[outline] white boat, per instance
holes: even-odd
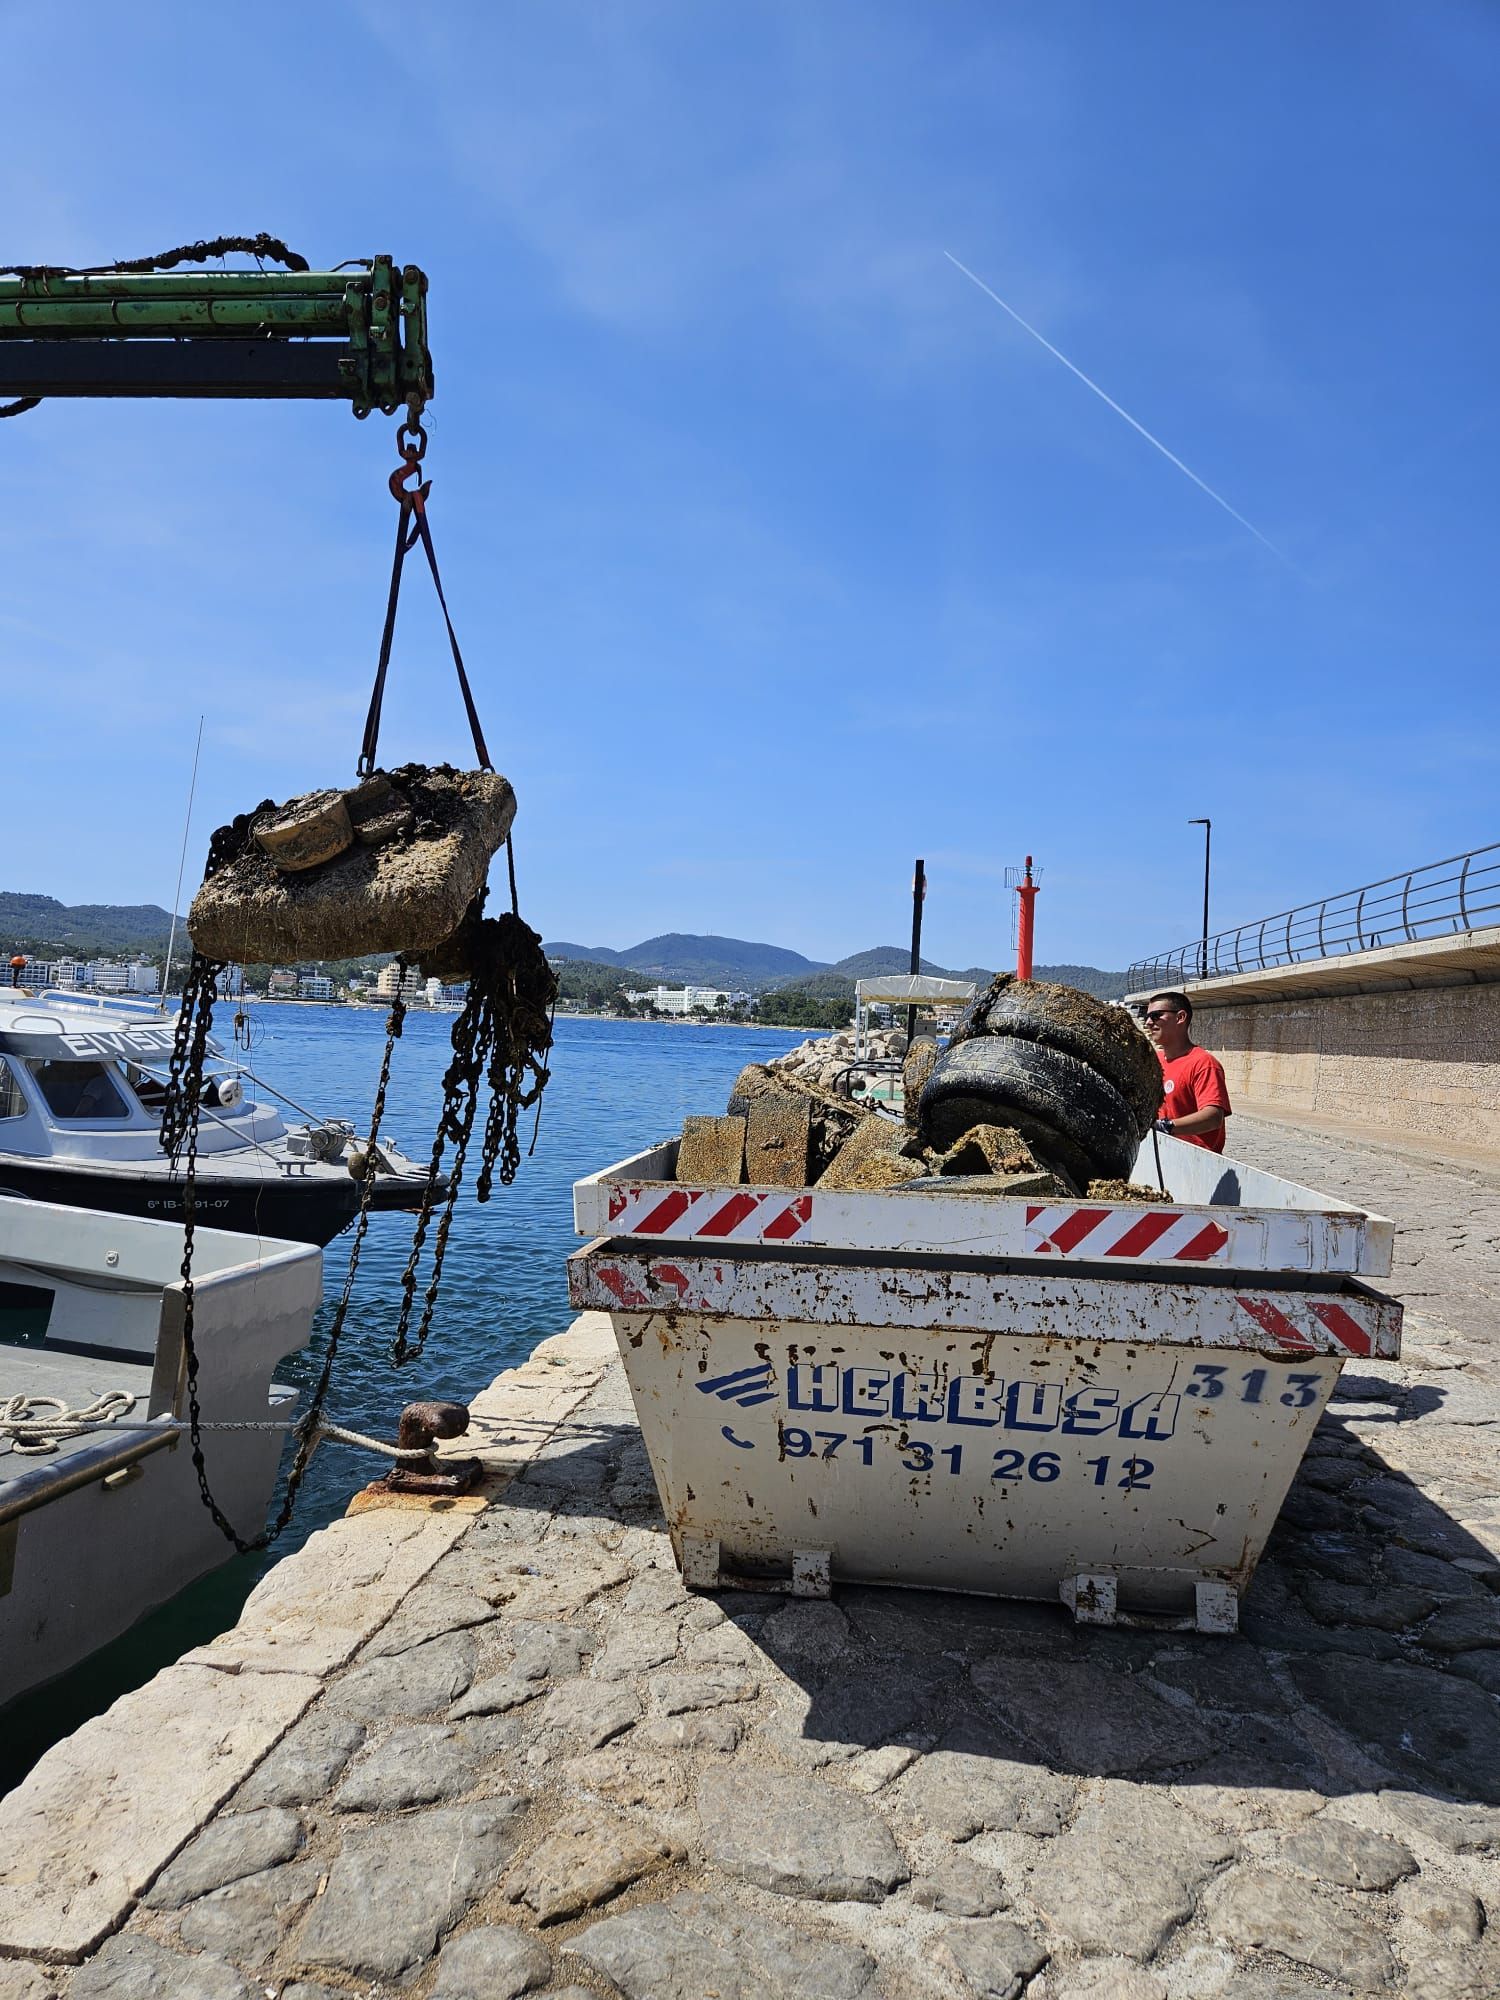
[[[159,1129],[175,1023],[155,1003],[67,992],[0,990],[0,1194],[182,1222],[183,1181],[159,1146]],[[249,1097],[245,1085],[272,1090],[213,1044],[199,1131],[194,1207],[196,1221],[229,1230],[325,1245],[354,1218],[360,1189],[350,1170],[350,1155],[363,1150],[352,1125],[332,1118],[288,1125],[276,1107]],[[376,1150],[372,1209],[412,1209],[419,1205],[426,1172],[383,1138]]]
[[[120,1417],[30,1456],[0,1432],[0,1703],[69,1669],[233,1553],[200,1500],[186,1430],[181,1227],[168,1223],[0,1196],[0,1406],[25,1396],[36,1416],[55,1416],[45,1397],[79,1412],[103,1397],[134,1398]],[[211,1486],[222,1509],[246,1539],[260,1530],[271,1498],[296,1392],[273,1381],[277,1363],[306,1344],[322,1291],[321,1251],[304,1243],[260,1241],[201,1227],[195,1239],[195,1340],[204,1420],[279,1427],[206,1432],[205,1453]]]

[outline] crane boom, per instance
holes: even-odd
[[[387,255],[336,271],[264,270],[62,272],[37,268],[0,280],[0,396],[21,399],[115,396],[348,400],[357,416],[404,409],[415,424],[434,388],[426,315],[427,278],[415,264],[398,268]]]

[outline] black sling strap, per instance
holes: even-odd
[[[358,765],[358,774],[363,778],[374,772],[386,679],[391,656],[401,580],[406,556],[419,539],[425,552],[444,619],[480,769],[493,770],[453,623],[448,609],[425,510],[431,481],[422,483],[413,494],[391,487],[401,501],[389,594],[379,656]]]

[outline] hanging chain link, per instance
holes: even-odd
[[[550,1073],[545,1063],[551,1046],[557,982],[537,934],[524,923],[515,907],[514,858],[509,859],[513,909],[497,919],[483,918],[484,891],[471,907],[459,932],[470,975],[468,994],[451,1032],[452,1056],[444,1076],[442,1106],[409,1259],[402,1279],[402,1302],[390,1356],[397,1367],[405,1364],[424,1351],[440,1289],[444,1261],[483,1086],[490,1095],[481,1139],[476,1201],[489,1201],[496,1173],[504,1186],[513,1183],[520,1164],[519,1120],[523,1111],[539,1103]],[[410,1332],[420,1262],[436,1201],[444,1154],[450,1143],[453,1149],[448,1186],[433,1243],[432,1262],[415,1337]]]
[[[196,1170],[204,1056],[221,965],[193,953],[173,1045],[161,1140],[175,1167],[185,1152],[183,1190],[184,1222],[182,1339],[185,1357],[191,1455],[202,1502],[222,1534],[241,1555],[269,1548],[289,1525],[317,1439],[366,1234],[375,1175],[374,1152],[384,1114],[395,1043],[402,1033],[405,1007],[399,992],[393,1001],[367,1141],[355,1230],[342,1291],[329,1330],[322,1367],[307,1408],[292,1430],[298,1441],[276,1522],[253,1538],[242,1537],[217,1503],[209,1484],[202,1441],[203,1423],[198,1387],[200,1359],[195,1337],[195,1292],[194,1275]]]

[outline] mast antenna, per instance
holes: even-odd
[[[169,996],[172,964],[185,864],[195,793],[205,716],[200,714],[191,773],[190,784],[179,861],[179,868],[172,904],[172,914],[167,956],[163,973],[161,1007],[163,1013]]]

